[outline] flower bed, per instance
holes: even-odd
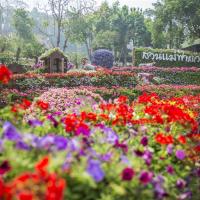
[[[145,85],[141,86],[139,85],[133,88],[119,87],[112,87],[110,88],[102,87],[86,86],[76,87],[76,89],[81,90],[88,90],[92,92],[100,95],[103,99],[107,100],[116,98],[122,95],[126,95],[130,100],[134,100],[135,99],[144,92],[150,93],[154,92],[158,94],[159,96],[164,97],[169,97],[178,96],[178,97],[186,95],[196,95],[200,94],[200,86],[196,85],[171,85],[163,84],[161,85]],[[41,89],[30,89],[21,91],[17,89],[1,89],[0,105],[4,106],[9,104],[10,103],[18,102],[24,98],[31,100],[35,99],[34,98],[34,97],[38,97],[42,94],[50,89],[51,88],[45,88]],[[71,89],[73,88],[69,88],[67,89]]]
[[[99,71],[97,72],[88,73],[84,72],[71,72],[64,74],[22,74],[14,75],[12,80],[8,86],[10,88],[14,88],[23,90],[26,89],[31,89],[35,88],[37,89],[41,89],[45,87],[68,87],[89,86],[96,86],[101,87],[99,86],[108,87],[116,86],[129,87],[134,87],[137,83],[137,79],[134,73],[130,72],[119,72],[103,71]]]
[[[38,113],[36,117],[25,122],[24,117],[29,111],[32,102],[25,100],[21,103],[0,110],[0,158],[0,198],[33,199],[44,197],[49,200],[76,199],[118,199],[122,200],[143,199],[198,199],[199,179],[200,175],[199,156],[200,147],[199,126],[198,120],[200,104],[200,96],[186,96],[178,98],[171,98],[161,99],[155,94],[144,94],[131,103],[125,95],[108,102],[99,102],[91,107],[87,105],[79,110],[71,111],[63,115],[61,111],[52,113],[48,102],[36,99],[35,109]]]

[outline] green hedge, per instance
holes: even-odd
[[[142,48],[138,48],[134,50],[133,54],[135,61],[135,65],[137,66],[142,63],[155,63],[155,66],[168,67],[188,67],[193,66],[200,67],[200,54],[187,51],[174,50],[162,49],[156,49]]]

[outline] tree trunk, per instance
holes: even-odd
[[[57,32],[58,30],[57,35],[57,42],[56,47],[59,47],[60,45],[61,31],[61,24],[59,21],[58,23]]]
[[[63,48],[64,53],[67,47],[68,39],[65,39],[65,40]]]
[[[91,54],[89,45],[86,39],[85,44],[86,46],[89,59],[90,61],[91,59]]]
[[[16,62],[18,62],[20,57],[21,52],[21,48],[19,47],[17,48],[16,57]]]

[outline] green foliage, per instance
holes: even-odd
[[[43,53],[40,57],[40,59],[44,59],[47,58],[52,54],[56,52],[60,53],[62,55],[66,58],[68,57],[64,54],[64,52],[59,49],[61,48],[54,48],[52,49],[51,49]]]
[[[0,53],[0,63],[2,63],[8,65],[14,62],[14,54],[11,52],[2,52],[4,53]]]
[[[22,51],[22,56],[28,58],[34,58],[39,57],[43,52],[44,54],[45,49],[43,45],[41,44],[34,38],[35,39],[31,40],[24,44]]]
[[[154,4],[154,9],[152,15],[154,18],[152,33],[152,42],[154,47],[159,48],[167,48],[165,47],[174,48],[180,48],[182,43],[188,38],[200,38],[200,15],[199,0],[162,0]]]
[[[34,23],[33,25],[33,21],[29,16],[28,12],[26,10],[19,8],[21,9],[16,9],[14,14],[13,17],[13,26],[14,26],[18,36],[24,40],[29,40],[33,38],[33,35],[32,30]]]
[[[82,63],[82,60],[85,56],[86,58],[86,55],[82,53],[70,52],[66,54],[68,55],[67,56],[70,62],[72,62],[75,66],[76,64],[77,69]]]
[[[176,55],[181,55],[183,54],[187,56],[199,56],[200,58],[200,54],[188,52],[187,51],[183,51],[179,52],[174,50],[164,49],[153,49],[141,48],[137,48],[134,53],[135,61],[136,61],[135,64],[137,66],[142,63],[155,63],[155,66],[159,66],[163,67],[167,66],[168,67],[179,67],[186,66],[190,67],[191,66],[195,66],[200,67],[200,62],[195,63],[193,62],[179,61],[177,58],[177,61],[172,61],[160,60],[152,59],[152,57],[149,59],[144,59],[142,58],[143,54],[143,52],[158,54],[158,56],[164,54],[171,55],[178,54]]]

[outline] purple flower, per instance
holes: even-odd
[[[163,185],[164,183],[164,179],[162,175],[158,175],[158,176],[154,178],[152,183],[154,187],[154,192],[156,200],[157,199],[164,199],[162,198],[168,196],[168,195],[165,190]]]
[[[21,139],[21,136],[13,125],[9,122],[5,122],[3,126],[3,134],[6,139],[13,141],[17,141]]]
[[[182,179],[178,179],[176,183],[177,188],[182,189],[186,186],[186,181]]]
[[[48,115],[48,117],[47,117],[49,121],[51,121],[53,123],[54,127],[57,127],[59,124],[55,118],[54,119],[53,115]]]
[[[29,125],[33,127],[42,126],[43,123],[40,121],[36,119],[31,119],[33,120],[29,120],[28,123]]]
[[[109,162],[111,160],[112,154],[113,153],[108,153],[101,155],[101,160],[107,162]]]
[[[125,155],[121,155],[121,161],[125,164],[130,164],[129,160],[128,159]]]
[[[144,155],[144,152],[143,152],[139,150],[135,150],[134,152],[136,156],[141,157]]]
[[[41,148],[47,150],[51,149],[50,148],[54,143],[54,137],[52,135],[49,135],[45,136],[39,139],[41,140],[38,141],[39,145],[38,144],[39,148]]]
[[[176,153],[176,157],[180,160],[184,160],[186,155],[185,156],[185,151],[183,150],[177,150]]]
[[[19,149],[23,150],[28,151],[31,149],[30,146],[26,144],[26,143],[22,141],[18,141],[16,144],[16,148]]]
[[[146,150],[144,153],[143,158],[145,161],[147,166],[148,164],[148,167],[151,163],[152,159],[152,153],[150,151]]]
[[[196,174],[199,178],[200,176],[200,169],[199,167],[196,171]]]
[[[3,140],[1,140],[0,138],[0,154],[2,152],[4,147],[3,148],[4,144]]]
[[[108,143],[115,144],[116,141],[118,141],[118,135],[110,128],[107,127],[103,128],[104,133],[105,131],[106,136],[106,140]]]
[[[100,161],[91,159],[88,161],[87,170],[87,171],[93,179],[97,182],[98,182],[102,181],[105,175],[103,170],[102,170]]]
[[[72,139],[68,142],[68,143],[70,151],[79,151],[81,147],[79,141],[74,138]]]
[[[190,199],[192,197],[192,193],[189,191],[187,192],[186,192],[180,195],[178,199],[181,200]]]
[[[141,142],[140,142],[143,146],[147,146],[148,144],[148,139],[145,135],[141,140]]]
[[[166,171],[170,174],[174,174],[174,168],[170,165],[168,165],[166,169]]]
[[[152,180],[153,174],[152,172],[143,171],[143,173],[142,171],[139,178],[141,183],[143,183],[145,186],[147,184]]]
[[[171,144],[170,143],[167,147],[167,152],[168,154],[172,154],[173,152],[173,145]]]
[[[65,137],[59,136],[55,136],[54,141],[55,145],[58,151],[59,150],[65,150],[67,147],[67,139]]]

